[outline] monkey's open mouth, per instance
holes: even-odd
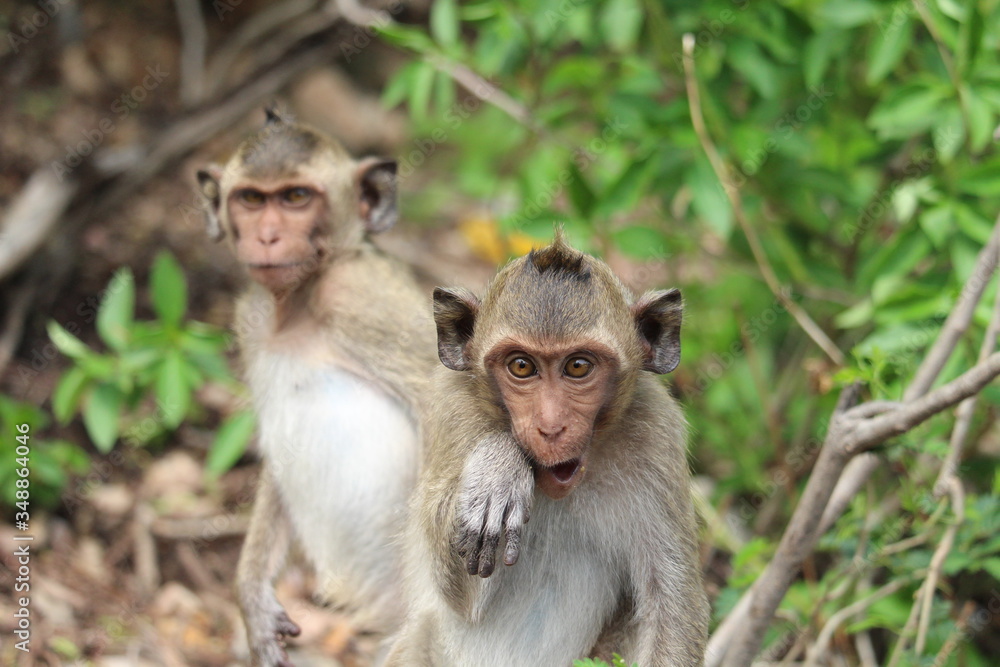
[[[565,462],[560,463],[554,466],[546,468],[557,481],[564,484],[569,482],[576,474],[580,468],[582,463],[580,458],[576,458]]]
[[[557,500],[566,496],[581,482],[585,468],[584,458],[580,457],[559,463],[552,466],[544,466],[535,462],[535,480],[539,489],[549,497]]]
[[[254,263],[248,265],[250,269],[259,270],[265,270],[284,269],[291,268],[303,265],[305,262],[288,262],[284,263]]]

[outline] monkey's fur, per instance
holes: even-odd
[[[481,302],[463,290],[435,290],[435,307],[440,357],[446,366],[435,373],[426,426],[426,458],[408,528],[408,582],[411,606],[403,632],[391,651],[386,667],[566,667],[575,659],[596,656],[609,661],[614,652],[644,667],[680,667],[702,665],[709,613],[698,564],[696,530],[685,451],[685,426],[681,411],[657,377],[640,369],[669,372],[679,360],[680,294],[675,290],[647,294],[637,302],[603,262],[573,250],[559,236],[552,245],[506,265],[489,285]],[[492,348],[502,340],[514,340],[519,350],[542,354],[565,343],[573,349],[604,345],[616,353],[609,394],[594,418],[592,436],[578,448],[587,461],[582,480],[561,500],[555,500],[532,479],[546,473],[534,448],[512,432],[512,413],[498,388],[496,371],[486,362]],[[493,555],[503,537],[505,566],[493,571]],[[549,438],[554,449],[571,447]]]
[[[336,141],[269,111],[267,126],[243,142],[225,167],[213,166],[198,173],[211,235],[227,238],[256,281],[238,304],[235,326],[247,379],[257,411],[263,467],[250,527],[237,569],[238,597],[247,627],[252,665],[288,665],[283,638],[299,633],[275,597],[274,586],[291,544],[296,543],[317,572],[321,596],[349,609],[358,627],[381,633],[393,632],[401,621],[401,551],[397,538],[418,470],[420,404],[434,361],[433,328],[426,299],[405,267],[373,246],[368,236],[395,223],[395,162],[371,159],[355,162]]]

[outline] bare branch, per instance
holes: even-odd
[[[260,42],[269,33],[286,23],[300,17],[311,10],[316,4],[316,0],[287,0],[283,2],[267,6],[256,12],[239,26],[224,44],[215,52],[207,67],[206,83],[208,95],[214,95],[223,89],[227,75],[246,49]]]
[[[824,625],[816,640],[808,649],[804,667],[815,667],[825,651],[836,629],[852,616],[866,609],[876,602],[893,594],[923,574],[922,570],[905,577],[899,578],[880,588],[873,593],[841,609],[832,615]]]
[[[996,268],[1000,246],[1000,218],[999,216],[987,245],[979,253],[974,270],[964,287],[956,304],[947,318],[940,334],[916,372],[912,381],[904,393],[903,400],[911,400],[926,393],[931,387],[953,351],[958,341],[968,328],[978,304],[986,287]]]
[[[880,444],[890,437],[907,432],[930,417],[978,392],[1000,374],[1000,352],[996,352],[954,380],[917,399],[906,403],[900,408],[865,421],[854,430],[849,440],[844,443],[846,451],[850,453],[868,450]]]
[[[80,186],[75,179],[68,178],[63,181],[50,166],[44,166],[35,171],[11,205],[0,227],[0,280],[4,279],[19,268],[25,260],[29,257],[51,237],[51,233]]]
[[[950,477],[950,483],[952,511],[955,515],[955,520],[948,527],[932,558],[929,568],[929,573],[919,593],[915,605],[920,604],[920,619],[917,637],[915,644],[915,651],[917,655],[922,654],[924,649],[931,616],[931,610],[933,599],[945,560],[953,547],[956,534],[960,524],[964,522],[964,506],[965,496],[961,481],[955,477]]]
[[[955,475],[964,450],[977,400],[977,394],[964,400],[956,411],[956,422],[952,432],[948,453],[940,471],[934,490],[935,494],[939,496],[947,492],[950,477]],[[1000,332],[1000,286],[998,286],[992,316],[980,348],[978,361],[982,362],[995,350]]]
[[[174,0],[182,41],[180,59],[180,95],[182,104],[188,108],[196,106],[203,100],[205,92],[205,65],[207,32],[198,0]]]
[[[842,395],[813,472],[808,481],[799,504],[794,511],[774,557],[756,583],[755,590],[746,618],[735,621],[737,628],[723,663],[727,667],[740,667],[750,664],[760,645],[766,628],[806,557],[812,552],[820,535],[821,520],[836,483],[851,456],[876,446],[890,437],[904,433],[935,414],[977,392],[1000,374],[1000,352],[996,352],[953,381],[892,411],[865,420],[851,419],[849,387]]]
[[[789,295],[789,291],[781,284],[767,257],[756,231],[746,217],[738,190],[728,168],[711,139],[704,121],[694,66],[694,55],[695,37],[688,32],[683,38],[683,60],[691,121],[704,151],[729,200],[735,217],[748,242],[756,264],[768,287],[805,332],[827,355],[835,364],[842,366],[845,362],[843,354],[822,329]]]
[[[449,76],[481,100],[496,107],[520,123],[537,132],[542,129],[527,107],[468,67],[439,55],[430,55],[427,59],[437,70]],[[363,6],[356,0],[334,0],[334,4],[343,16],[353,24],[372,29],[395,25],[395,21],[385,12],[376,11]]]

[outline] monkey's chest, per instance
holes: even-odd
[[[530,522],[525,526],[520,561],[513,567],[500,566],[490,578],[482,581],[472,624],[465,624],[462,643],[463,660],[455,664],[498,665],[509,667],[544,665],[562,665],[566,655],[585,656],[594,645],[617,605],[622,581],[615,556],[582,512],[568,511],[568,503],[552,501],[537,494]],[[489,636],[493,640],[485,644],[476,637]]]
[[[415,482],[417,465],[417,434],[413,423],[400,402],[365,380],[333,365],[315,366],[287,357],[281,360],[264,357],[248,370],[259,419],[260,446],[285,502],[303,550],[322,575],[337,579],[356,580],[389,575],[395,559],[385,557],[393,538],[401,526],[406,502]],[[373,574],[372,561],[387,561],[386,572]]]

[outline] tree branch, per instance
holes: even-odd
[[[764,633],[781,601],[820,537],[821,519],[838,479],[852,455],[875,447],[890,437],[904,433],[941,411],[976,393],[1000,374],[1000,352],[996,352],[951,382],[918,399],[904,403],[892,411],[866,419],[852,418],[850,407],[852,386],[843,392],[813,472],[808,481],[799,504],[795,509],[773,559],[758,579],[746,619],[732,621],[737,628],[723,663],[727,667],[742,667],[750,664],[759,649]]]
[[[746,217],[737,187],[730,175],[729,170],[710,137],[703,116],[695,71],[693,52],[696,38],[688,32],[683,38],[683,61],[691,121],[704,151],[730,202],[734,215],[746,238],[757,266],[770,290],[807,334],[827,355],[838,366],[844,365],[845,360],[842,352],[799,304],[792,300],[787,289],[782,286],[767,257],[756,231]]]

